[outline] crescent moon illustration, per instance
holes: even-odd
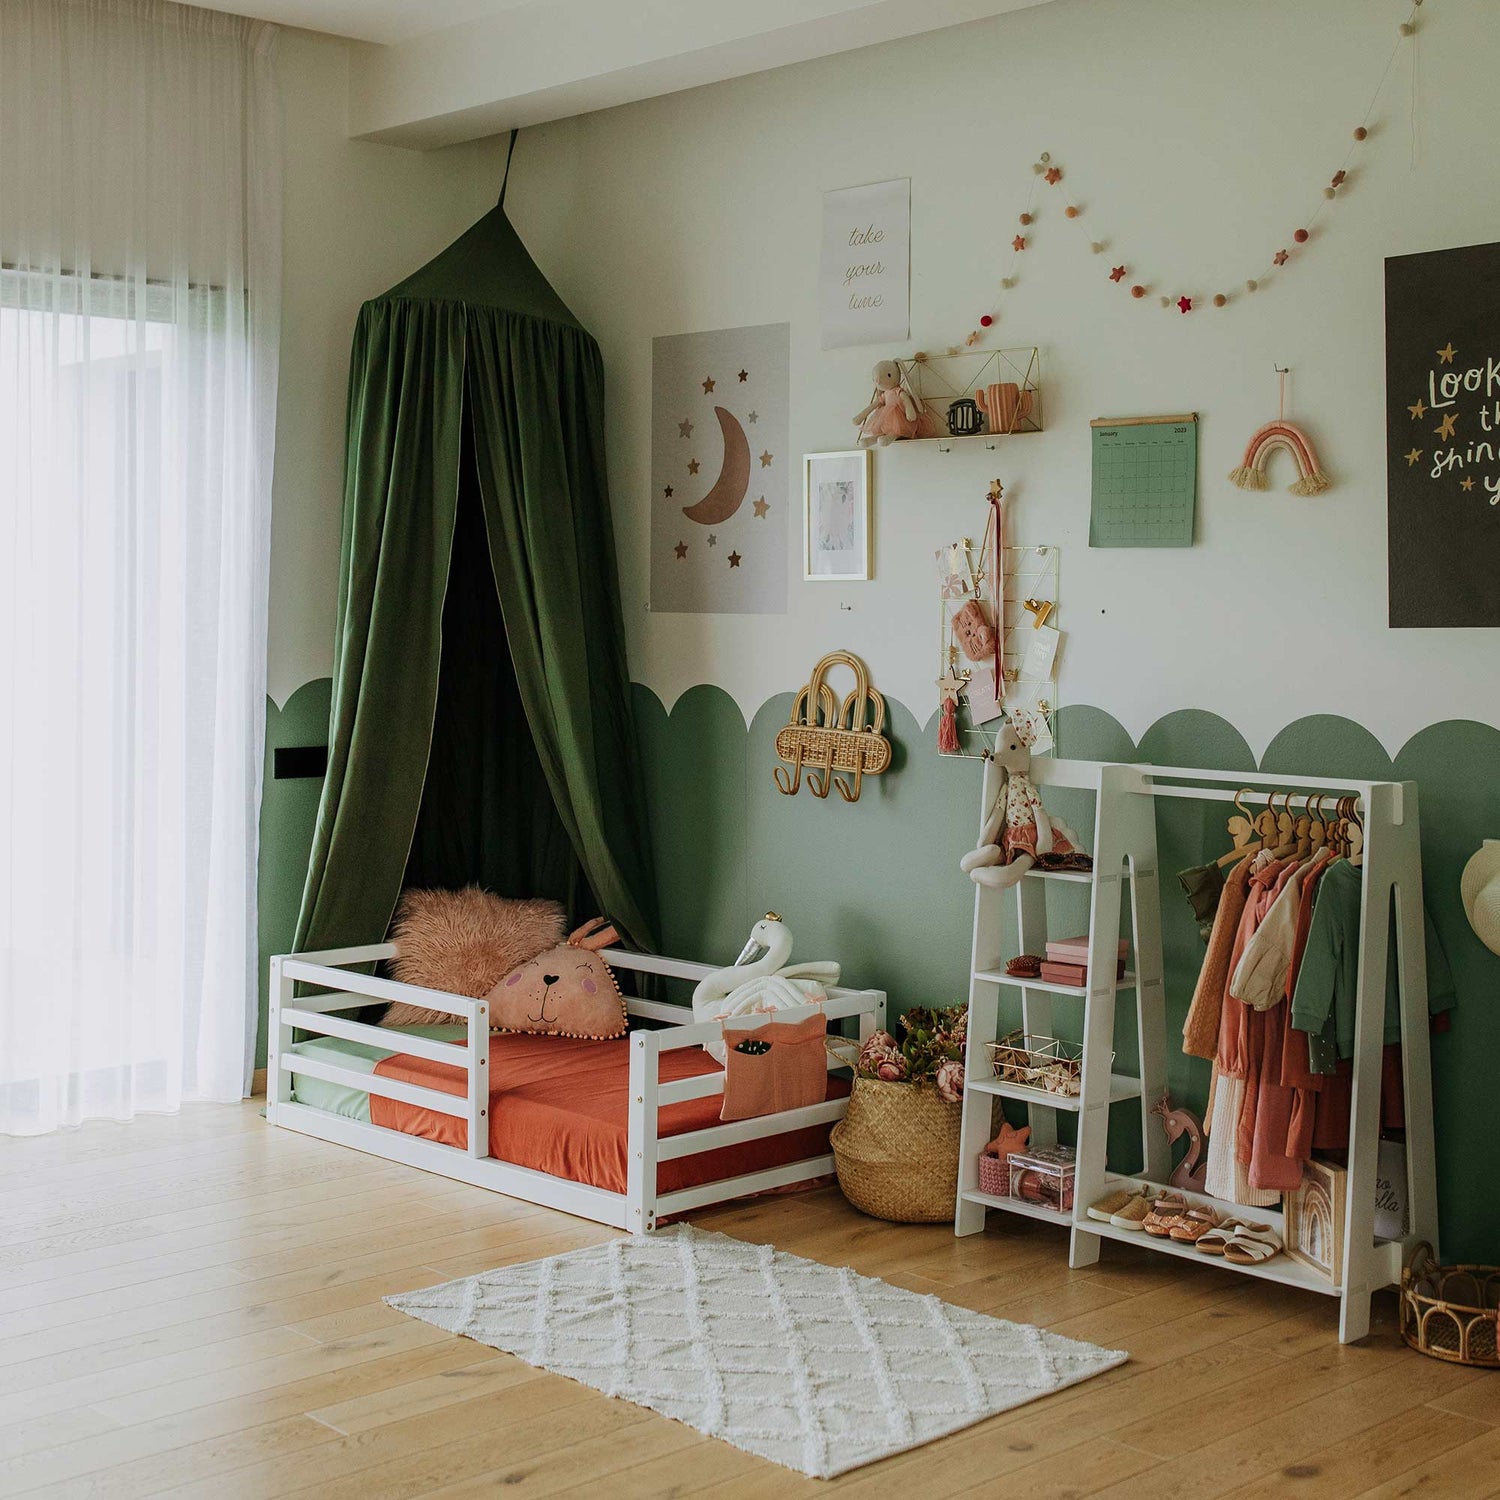
[[[715,405],[714,410],[722,429],[724,457],[719,477],[706,495],[694,505],[683,507],[683,512],[690,520],[703,525],[717,525],[731,518],[743,503],[749,484],[751,457],[745,432],[737,419],[723,407]]]

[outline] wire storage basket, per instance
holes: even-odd
[[[1017,1030],[988,1045],[994,1076],[1000,1080],[1062,1096],[1076,1097],[1081,1091],[1082,1063],[1082,1046],[1057,1039]]]
[[[1500,1351],[1497,1347],[1497,1329],[1500,1325],[1500,1267],[1480,1265],[1441,1266],[1433,1258],[1430,1244],[1418,1243],[1402,1273],[1399,1313],[1400,1334],[1408,1346],[1437,1359],[1482,1368],[1500,1369]]]

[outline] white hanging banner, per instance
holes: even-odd
[[[899,344],[909,335],[910,243],[910,179],[901,179],[824,193],[819,297],[824,350],[874,343]]]

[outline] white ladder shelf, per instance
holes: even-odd
[[[1086,1210],[1117,1180],[1106,1164],[1110,1105],[1138,1100],[1144,1173],[1129,1178],[1165,1186],[1171,1166],[1166,1134],[1150,1110],[1166,1088],[1166,1032],[1155,802],[1158,797],[1230,802],[1239,788],[1355,794],[1366,826],[1343,1272],[1337,1281],[1284,1253],[1251,1268],[1216,1260],[1211,1264],[1340,1298],[1340,1341],[1359,1339],[1368,1332],[1371,1292],[1398,1281],[1406,1249],[1422,1240],[1438,1245],[1419,832],[1416,785],[1063,760],[1038,760],[1030,777],[1039,788],[1075,788],[1095,794],[1094,873],[1031,871],[1008,891],[976,886],[968,1032],[955,1234],[980,1233],[989,1209],[1016,1213],[1069,1227],[1071,1267],[1094,1264],[1106,1237],[1201,1262],[1193,1247],[1118,1229],[1087,1217]],[[1075,1196],[1071,1213],[978,1190],[978,1154],[988,1140],[995,1097],[1026,1103],[1033,1146],[1055,1144],[1057,1112],[1077,1113]],[[1408,1233],[1400,1240],[1375,1242],[1375,1184],[1390,909],[1394,901],[1405,1090]],[[1021,1025],[1028,1034],[1051,1036],[1056,1005],[1083,1037],[1081,1092],[1072,1098],[996,1080],[986,1046],[1000,1035],[1000,995],[1009,986],[1021,991]],[[1085,884],[1090,888],[1088,976],[1084,987],[1060,986],[1006,975],[1001,904],[1014,896],[1020,953],[1045,953],[1048,882]],[[1139,1076],[1117,1071],[1113,1064],[1116,996],[1134,995]],[[1131,930],[1126,976],[1117,981],[1120,919],[1126,882],[1130,888]],[[986,761],[979,821],[992,806],[1001,773]],[[1277,1210],[1255,1208],[1252,1217],[1284,1229]],[[1243,1213],[1235,1204],[1217,1204],[1225,1213]]]

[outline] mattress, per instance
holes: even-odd
[[[490,1155],[496,1159],[617,1193],[626,1191],[628,1157],[629,1047],[628,1040],[603,1041],[496,1033],[490,1037]],[[830,1125],[821,1125],[728,1146],[658,1164],[658,1192],[666,1193],[826,1154]],[[466,1144],[467,1121],[358,1090],[300,1076],[295,1078],[295,1099],[313,1107],[462,1149]],[[369,1045],[330,1038],[312,1038],[297,1044],[293,1050],[366,1072],[461,1096],[465,1090],[464,1073],[448,1065]],[[658,1132],[665,1137],[719,1124],[720,1094],[661,1107]],[[660,1053],[660,1080],[666,1082],[718,1071],[718,1064],[696,1047]],[[467,1033],[459,1026],[393,1028],[393,1042],[403,1030],[444,1040],[462,1041]],[[848,1082],[830,1075],[827,1098],[846,1096]]]

